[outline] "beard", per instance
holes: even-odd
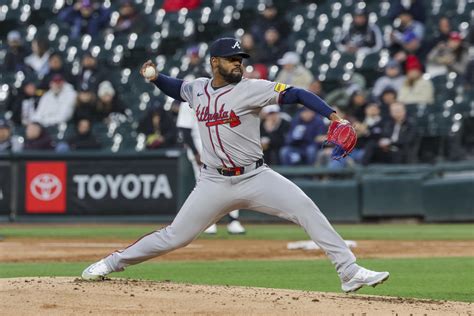
[[[243,74],[242,74],[241,70],[240,72],[234,72],[235,68],[228,72],[226,72],[219,64],[218,69],[218,71],[219,73],[225,81],[231,84],[235,84],[240,82],[242,79]]]

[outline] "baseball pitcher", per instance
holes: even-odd
[[[241,50],[239,41],[233,38],[220,38],[210,45],[210,60],[213,78],[200,78],[190,81],[184,81],[156,73],[154,64],[150,61],[145,62],[140,72],[167,95],[182,102],[186,102],[195,110],[203,146],[201,159],[203,163],[200,176],[194,189],[170,225],[144,236],[123,250],[116,251],[85,269],[81,278],[88,280],[100,280],[110,273],[124,270],[128,266],[162,255],[187,245],[209,226],[231,211],[243,208],[281,217],[302,226],[314,242],[324,250],[338,273],[344,292],[353,292],[364,286],[374,286],[388,279],[390,273],[372,271],[359,266],[354,255],[315,204],[304,192],[293,183],[268,167],[264,162],[260,142],[259,113],[263,107],[272,104],[290,104],[299,103],[328,118],[332,121],[327,138],[336,143],[342,138],[341,146],[336,146],[335,153],[339,158],[347,154],[343,143],[348,139],[352,148],[354,144],[353,131],[321,98],[306,90],[264,80],[243,78],[242,60],[250,56]]]

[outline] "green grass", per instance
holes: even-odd
[[[346,239],[354,239],[359,240],[366,239],[373,240],[377,239],[384,240],[474,240],[474,224],[361,224],[357,225],[336,225],[336,230]],[[7,225],[0,225],[0,234],[10,237],[27,238],[74,238],[85,239],[89,238],[134,239],[153,230],[164,226],[159,224],[155,225],[90,225],[86,224],[80,225],[40,225],[36,226],[26,225]],[[293,224],[280,224],[276,225],[246,225],[247,234],[240,236],[231,236],[226,233],[225,227],[221,226],[216,236],[209,236],[203,235],[199,238],[208,239],[223,239],[294,240],[309,239],[304,230]]]
[[[123,273],[112,274],[112,277],[125,277],[137,279],[162,280],[200,284],[249,286],[333,292],[340,292],[340,285],[335,271],[327,260],[301,261],[225,261],[203,262],[150,262],[130,267]],[[357,293],[443,300],[452,300],[474,302],[474,258],[424,258],[422,259],[368,259],[359,261],[366,267],[378,270],[387,270],[391,272],[390,280],[382,286],[364,289]],[[78,276],[88,263],[1,263],[0,268],[0,277],[67,276]]]

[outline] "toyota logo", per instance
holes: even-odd
[[[30,187],[30,191],[34,197],[39,200],[46,201],[50,201],[54,199],[59,196],[62,190],[62,186],[61,182],[58,177],[52,174],[47,173],[43,173],[36,176],[31,182]]]

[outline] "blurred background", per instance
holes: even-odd
[[[225,36],[237,37],[252,58],[245,60],[245,77],[276,81],[307,89],[322,97],[357,128],[359,141],[353,153],[341,161],[330,160],[331,148],[323,148],[329,121],[300,105],[268,106],[261,113],[261,140],[266,162],[301,185],[306,192],[324,205],[325,196],[338,192],[350,192],[357,201],[353,215],[334,215],[335,220],[357,220],[379,216],[380,209],[392,208],[385,216],[416,216],[426,218],[426,210],[440,207],[434,195],[447,204],[438,212],[445,214],[459,194],[462,200],[457,208],[465,210],[459,219],[474,218],[470,201],[474,164],[474,0],[317,1],[213,0],[123,0],[119,1],[1,0],[0,6],[0,159],[7,161],[6,175],[18,173],[20,188],[14,189],[5,205],[19,213],[28,206],[25,190],[28,172],[21,163],[19,172],[10,169],[17,161],[62,159],[103,160],[156,157],[178,157],[184,146],[176,121],[180,106],[142,78],[138,71],[144,61],[151,59],[163,73],[180,78],[210,76],[208,47],[213,40]],[[73,194],[78,195],[82,182],[88,190],[89,184],[68,175],[67,184],[78,183]],[[192,178],[187,185],[175,181],[184,198],[193,184]],[[149,168],[167,168],[171,166],[156,160]],[[90,192],[100,192],[101,181],[90,185]],[[387,192],[392,193],[395,206],[387,201]],[[374,202],[370,199],[378,195],[386,199]],[[173,178],[181,179],[186,166]],[[183,198],[168,208],[174,209]],[[45,212],[55,209],[45,205]]]

